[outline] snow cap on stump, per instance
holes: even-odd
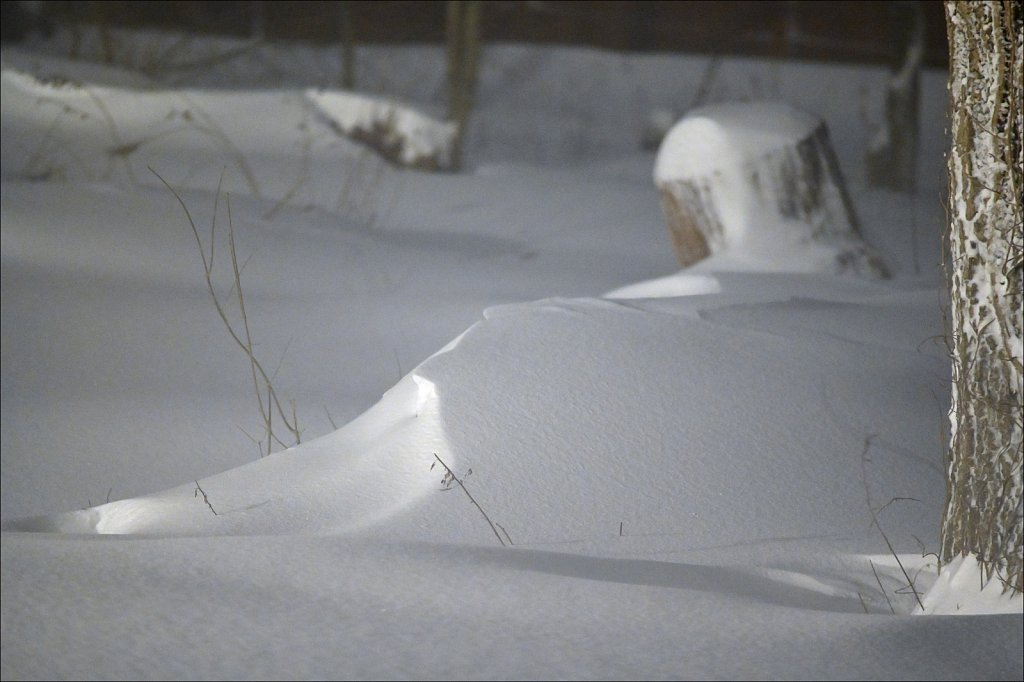
[[[678,261],[685,266],[725,249],[740,246],[745,256],[768,269],[852,271],[881,277],[887,274],[880,260],[860,238],[856,218],[822,119],[780,102],[718,104],[692,110],[670,130],[659,148],[654,173]]]

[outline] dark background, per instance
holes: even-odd
[[[482,33],[484,42],[520,42],[580,45],[635,52],[652,51],[744,55],[783,58],[894,64],[903,56],[902,21],[917,3],[925,20],[925,65],[945,68],[948,60],[943,3],[937,0],[879,1],[875,2],[790,0],[657,2],[637,1],[494,1],[482,3]],[[443,42],[445,35],[445,1],[348,2],[251,0],[210,2],[176,0],[137,2],[35,2],[42,19],[22,12],[22,3],[2,2],[4,40],[17,39],[29,31],[62,22],[95,23],[110,27],[138,26],[279,40],[298,40],[323,43],[338,42],[346,15],[357,43]]]

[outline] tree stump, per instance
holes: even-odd
[[[684,267],[727,248],[740,247],[751,257],[769,262],[773,255],[788,250],[790,256],[804,248],[820,260],[825,252],[830,253],[830,268],[837,272],[852,271],[882,278],[888,275],[879,257],[861,240],[857,220],[823,121],[783,103],[738,103],[707,106],[691,111],[669,131],[658,152],[655,175],[676,257]]]

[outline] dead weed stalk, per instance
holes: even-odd
[[[254,345],[241,282],[241,268],[238,260],[229,193],[225,193],[228,222],[227,240],[233,284],[233,291],[240,321],[233,321],[229,316],[226,303],[214,285],[213,274],[215,254],[216,224],[221,193],[221,182],[218,183],[211,223],[208,250],[187,206],[178,192],[160,175],[154,169],[148,168],[172,194],[182,208],[195,238],[202,261],[206,285],[216,311],[232,339],[247,357],[255,395],[265,435],[265,441],[258,441],[260,455],[270,454],[275,444],[285,449],[302,441],[294,401],[290,405],[292,410],[286,411],[272,383],[272,376],[268,374],[255,354]],[[275,414],[294,440],[293,444],[286,443],[275,430]],[[263,452],[262,442],[266,442],[266,453]]]

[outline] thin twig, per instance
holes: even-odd
[[[339,428],[336,424],[326,406],[324,406],[324,410],[328,420],[331,425],[333,429],[337,430]]]
[[[861,456],[863,481],[868,509],[872,518],[872,523],[880,532],[888,548],[906,579],[920,607],[924,612],[924,606],[920,596],[913,582],[889,539],[879,523],[876,511],[871,505],[870,492],[868,485],[866,471],[866,462],[870,461],[868,457],[872,439],[876,437],[876,433],[865,437],[864,448]],[[879,510],[884,509],[898,499],[920,501],[913,498],[893,498]]]
[[[886,600],[893,615],[897,613],[896,612],[882,584],[879,576],[874,566],[873,562],[869,559],[869,565],[870,565],[883,596]]]
[[[874,512],[879,514],[889,506],[895,502],[902,501],[909,501],[922,502],[919,499],[910,497],[893,497],[885,504]]]
[[[173,195],[184,211],[200,252],[207,288],[217,313],[232,339],[248,357],[258,409],[266,431],[267,451],[269,456],[275,442],[284,448],[290,447],[273,432],[272,411],[276,410],[285,426],[293,435],[296,443],[301,442],[301,434],[298,428],[296,411],[293,404],[291,424],[285,410],[272,385],[272,379],[256,357],[241,285],[241,272],[244,266],[239,265],[235,243],[230,194],[225,194],[228,218],[228,244],[232,270],[233,287],[232,292],[236,293],[242,328],[239,332],[231,321],[213,284],[213,273],[216,237],[216,227],[221,185],[219,181],[214,203],[214,215],[211,222],[209,255],[207,252],[197,226],[187,206],[178,192],[161,176],[154,169],[148,168]],[[261,384],[266,387],[266,403],[262,391]]]
[[[445,480],[449,486],[451,481],[457,482],[471,502],[475,505],[488,523],[499,542],[504,547],[505,543],[494,524],[483,509],[477,502],[465,487],[462,480],[455,476],[454,472],[447,466],[436,453],[433,453],[435,458],[442,466],[446,471],[446,475]]]
[[[194,497],[196,497],[200,494],[202,494],[204,503],[206,504],[214,515],[218,515],[214,508],[210,502],[207,495],[203,490],[199,484],[198,480],[195,480],[196,485],[196,489],[194,492]]]
[[[873,521],[874,525],[880,532],[890,551],[897,563],[901,571],[905,577],[919,605],[923,611],[925,607],[917,590],[913,582],[894,549],[886,534],[879,524],[877,519],[872,511]]]
[[[510,546],[514,545],[513,541],[512,541],[508,532],[501,524],[496,523],[495,525],[500,529],[505,536]]]

